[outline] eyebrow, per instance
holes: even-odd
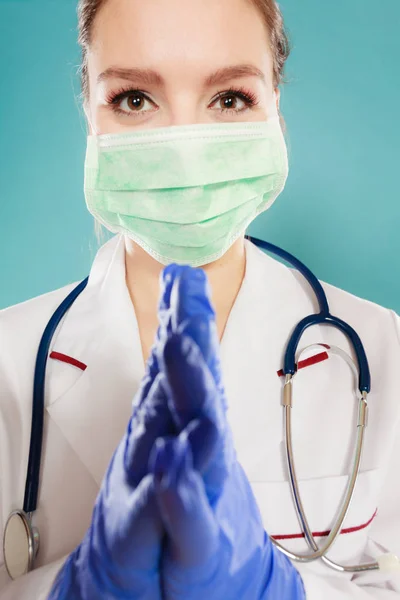
[[[97,76],[97,83],[113,78],[117,78],[132,81],[146,85],[151,85],[164,86],[165,82],[162,76],[154,70],[149,69],[131,68],[109,67]],[[258,77],[265,83],[265,77],[262,71],[253,65],[249,64],[240,64],[221,68],[205,78],[204,87],[210,87],[217,84],[222,84],[232,79],[244,77]]]

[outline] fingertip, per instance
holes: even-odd
[[[157,375],[159,371],[158,356],[158,345],[156,340],[153,344],[151,348],[149,356],[146,363],[145,371],[145,375],[149,380],[150,384]],[[158,338],[159,332],[157,332],[157,340]]]
[[[177,270],[181,267],[176,263],[170,263],[169,265],[165,266],[165,267],[162,272],[162,278],[165,282],[168,279],[174,279],[175,274]]]
[[[211,300],[211,291],[205,271],[186,266],[180,268],[179,274],[175,279],[172,287],[170,299],[170,305],[172,313],[172,324],[173,330],[176,330],[181,323],[192,316],[198,314],[207,314],[215,318],[215,312]]]
[[[160,275],[160,292],[159,305],[158,309],[160,313],[167,311],[170,307],[171,290],[177,274],[178,264],[172,263],[164,268]]]
[[[150,457],[149,464],[149,470],[153,475],[157,489],[165,489],[176,485],[176,481],[180,473],[187,454],[188,445],[186,440],[181,440],[171,436],[167,437],[159,438],[155,441]]]
[[[189,299],[201,298],[205,297],[209,300],[208,296],[210,291],[209,289],[207,276],[204,270],[195,268],[188,266],[182,266],[174,283],[177,288],[179,285],[180,296]]]
[[[167,451],[166,447],[167,443],[166,439],[160,437],[155,440],[154,444],[149,457],[149,463],[148,465],[149,471],[154,477],[156,482],[159,483],[161,482],[167,469],[168,460],[167,457]]]
[[[132,403],[132,417],[134,417],[145,401],[156,379],[159,374],[159,366],[158,362],[157,349],[153,347],[145,367],[145,373],[140,383],[139,388],[133,398]]]

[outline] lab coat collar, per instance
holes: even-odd
[[[46,406],[49,414],[99,485],[111,456],[123,434],[130,418],[132,402],[145,371],[137,321],[126,283],[125,274],[125,241],[123,235],[116,235],[100,248],[94,261],[86,288],[71,307],[58,329],[51,350],[72,357],[87,366],[86,371],[57,360],[48,360],[46,395]],[[239,341],[245,336],[256,344],[260,333],[253,325],[271,315],[275,315],[270,327],[277,326],[277,316],[282,298],[273,290],[277,281],[284,286],[289,270],[246,240],[246,270],[243,282],[228,320],[221,346],[221,356],[225,379],[236,380],[229,365],[236,364],[241,351]],[[104,436],[101,451],[90,444],[91,432],[95,437]],[[108,431],[104,432],[104,423],[108,423]]]
[[[136,317],[125,281],[125,248],[123,235],[112,237],[98,252],[91,270],[87,287],[77,299],[61,323],[50,352],[56,352],[72,357],[87,366],[86,371],[57,360],[48,360],[46,395],[46,406],[49,414],[99,486],[111,456],[128,424],[134,394],[138,388],[145,371]],[[100,450],[97,444],[92,447],[89,440],[92,433],[95,438],[104,438]],[[107,423],[107,431],[103,430]]]
[[[51,350],[72,357],[87,366],[91,365],[92,358],[106,338],[110,348],[118,347],[135,360],[135,371],[137,375],[144,374],[145,367],[140,349],[137,343],[139,334],[137,321],[126,283],[125,252],[125,243],[123,235],[115,235],[99,249],[92,266],[87,286],[74,303],[62,321],[53,339]],[[293,280],[285,267],[264,253],[246,238],[245,242],[246,260],[246,269],[244,278],[227,323],[221,345],[223,352],[229,344],[226,340],[231,337],[230,330],[235,327],[235,314],[246,315],[254,322],[254,309],[260,310],[264,318],[268,314],[276,314],[276,309],[284,303],[290,304],[290,293],[277,294],[274,283],[279,280],[280,291],[285,282],[289,287]],[[63,392],[63,383],[55,378],[47,404],[53,404]],[[74,370],[76,377],[82,374]],[[251,301],[252,310],[247,310]]]
[[[127,351],[128,355],[133,350],[129,340],[134,339],[138,333],[134,310],[125,281],[125,252],[124,239],[122,235],[113,237],[100,248],[93,263],[87,286],[74,303],[60,325],[53,341],[52,351],[63,353],[76,359],[89,367],[92,361],[92,357],[99,351],[99,347],[106,339],[111,348],[118,346]],[[143,359],[137,361],[138,371],[144,371]],[[57,400],[58,394],[52,393],[49,399],[50,404]]]

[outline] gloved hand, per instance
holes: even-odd
[[[292,600],[303,600],[306,594],[299,574],[290,561],[272,543],[264,530],[261,515],[247,478],[236,458],[230,429],[226,417],[227,404],[221,378],[218,340],[213,309],[210,302],[204,271],[170,265],[164,272],[164,277],[172,276],[174,284],[171,290],[171,318],[160,333],[164,343],[159,346],[158,360],[167,381],[166,394],[170,410],[180,436],[157,440],[151,456],[150,468],[155,477],[154,489],[161,516],[168,535],[168,540],[162,556],[161,570],[163,598],[167,600],[261,600],[284,598]],[[197,423],[197,435],[204,436],[202,442],[202,465],[198,461],[198,436],[188,437],[193,423]]]
[[[171,274],[166,274],[162,281],[162,290],[158,313],[160,325],[140,389],[134,401],[133,411],[126,433],[111,459],[95,504],[91,524],[82,542],[70,555],[58,574],[47,600],[88,600],[126,598],[137,600],[161,600],[159,564],[164,534],[164,527],[154,493],[154,476],[148,473],[149,455],[158,437],[178,434],[182,429],[178,430],[170,412],[166,394],[165,377],[159,368],[157,356],[162,353],[161,348],[171,327],[170,322],[174,314],[170,306],[171,291],[174,282]],[[213,445],[206,442],[217,434],[214,424],[205,419],[201,422],[192,421],[184,433],[191,448],[198,468],[203,472],[208,460],[208,449]],[[182,305],[190,312],[199,295],[194,293],[192,302],[189,289]],[[164,341],[160,340],[161,333]]]
[[[91,524],[82,542],[71,554],[59,573],[47,600],[113,600],[117,598],[144,600],[160,600],[159,563],[164,529],[155,500],[153,490],[153,476],[146,471],[150,452],[158,436],[176,433],[164,393],[155,350],[159,341],[159,328],[139,391],[134,400],[133,412],[126,431],[110,462],[95,504]],[[172,282],[167,277],[164,281],[159,308],[159,321],[165,328],[170,315],[169,305]]]
[[[230,431],[225,418],[226,407],[219,371],[218,346],[213,312],[207,296],[205,278],[201,271],[173,266],[164,271],[164,289],[159,312],[161,325],[127,431],[112,459],[96,502],[91,526],[84,540],[71,555],[60,572],[49,598],[77,600],[120,598],[158,600],[162,597],[171,600],[209,597],[237,600],[283,597],[303,598],[300,578],[288,560],[273,548],[263,530],[258,510],[246,478],[235,459]],[[164,526],[169,534],[165,551],[161,552]],[[148,457],[153,447],[152,468],[155,478],[147,469]],[[169,436],[164,440],[154,441],[160,436]]]

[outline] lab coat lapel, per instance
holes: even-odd
[[[282,368],[285,346],[294,326],[304,315],[317,309],[311,294],[299,293],[293,303],[294,278],[292,270],[265,254],[246,239],[246,272],[244,280],[228,320],[221,346],[222,367],[229,408],[228,416],[233,432],[238,456],[251,481],[258,481],[262,472],[264,477],[274,480],[282,480],[286,477],[284,460],[275,461],[282,437],[282,429],[275,424],[282,422],[281,396],[282,392],[282,379],[278,377],[277,371]]]
[[[84,370],[57,360],[48,360],[46,403],[48,413],[95,480],[100,485],[111,456],[125,431],[130,417],[133,398],[139,386],[144,373],[144,365],[138,328],[133,306],[125,282],[125,257],[124,240],[122,236],[115,236],[100,249],[93,264],[87,287],[77,299],[65,317],[55,337],[51,350],[72,357],[88,367]],[[92,436],[94,440],[102,438],[101,446],[89,443]]]
[[[86,366],[85,370],[58,360],[48,359],[46,383],[46,407],[50,415],[99,486],[110,458],[125,430],[131,413],[132,400],[145,373],[137,322],[125,281],[125,254],[123,236],[115,236],[99,250],[92,267],[87,287],[74,303],[58,328],[50,350],[69,356]],[[251,476],[258,463],[253,458],[259,455],[259,463],[265,467],[265,455],[281,438],[281,432],[271,426],[281,408],[278,398],[281,391],[281,382],[276,374],[282,363],[284,341],[288,335],[286,324],[281,318],[283,304],[288,312],[293,311],[294,303],[290,302],[292,275],[287,268],[265,255],[250,242],[246,242],[246,275],[228,320],[221,346],[221,356],[229,405],[229,416],[241,462]],[[254,398],[249,402],[248,393],[255,394],[257,404],[268,402],[268,419],[254,420]],[[93,439],[104,438],[100,450],[90,445],[90,436],[93,432]],[[295,323],[304,307],[289,318]],[[255,445],[263,439],[262,452],[255,451]],[[274,465],[278,470],[281,475],[282,465]],[[104,423],[109,425],[104,435]],[[265,373],[274,373],[266,378]]]
[[[224,379],[229,408],[228,415],[233,432],[239,459],[251,481],[287,481],[287,471],[283,443],[283,414],[281,402],[284,378],[277,375],[283,366],[285,350],[289,339],[296,325],[307,315],[319,312],[316,298],[296,271],[273,259],[249,242],[246,242],[247,261],[246,276],[228,321],[221,347]],[[295,378],[294,390],[293,433],[299,467],[302,476],[307,477],[339,474],[350,449],[357,409],[354,395],[355,379],[349,367],[340,358],[332,358],[327,361],[302,370]],[[318,343],[336,344],[355,357],[349,342],[343,333],[331,327],[315,325],[305,331],[300,341],[299,349]],[[316,444],[327,442],[334,449],[328,465],[325,453],[314,452],[314,440]],[[338,449],[337,431],[342,432],[345,440]],[[309,349],[306,356],[317,354],[322,350]]]
[[[298,538],[301,534],[289,486],[283,432],[282,392],[284,379],[277,374],[283,366],[284,354],[288,340],[295,326],[305,315],[319,312],[315,297],[293,270],[264,254],[250,242],[246,242],[246,275],[227,323],[221,346],[222,369],[228,405],[228,419],[232,429],[238,458],[251,484],[264,521],[264,525],[269,534],[289,536],[287,544],[297,551],[305,551],[304,540]],[[349,450],[354,439],[354,426],[357,416],[357,407],[353,397],[354,382],[352,373],[345,363],[330,359],[325,362],[304,369],[298,377],[294,394],[293,435],[301,492],[312,530],[320,533],[330,529],[348,479]],[[351,544],[339,541],[337,559],[349,558],[348,553],[359,551],[365,545],[366,525],[374,515],[377,499],[376,495],[378,475],[375,470],[367,470],[360,475],[353,502],[345,524],[354,532]],[[336,344],[352,354],[348,343],[343,334],[333,329],[316,325],[305,332],[300,344],[300,349],[316,342]],[[323,390],[319,403],[313,392],[313,384],[317,390]],[[316,354],[320,350],[310,350],[309,355]],[[332,448],[331,456],[327,449]]]
[[[276,427],[282,420],[282,379],[276,373],[282,368],[285,347],[295,325],[307,314],[318,312],[316,300],[295,272],[263,253],[250,242],[246,242],[246,274],[227,323],[221,346],[222,371],[228,402],[228,418],[233,431],[237,455],[252,485],[261,509],[266,529],[271,534],[298,534],[299,528],[295,512],[289,509],[290,497],[286,463],[282,443],[282,427]],[[144,373],[144,367],[136,318],[125,282],[124,238],[117,236],[101,248],[94,262],[87,288],[70,309],[56,335],[51,350],[69,355],[87,365],[86,371],[55,360],[49,360],[46,393],[46,405],[49,415],[96,482],[99,487],[111,456],[125,431],[130,417],[132,401]],[[318,455],[307,443],[308,424],[301,416],[301,405],[306,403],[310,384],[308,380],[304,392],[300,391],[294,435],[301,441],[295,440],[300,467],[307,465],[306,477],[301,483],[307,505],[313,506],[312,529],[319,531],[328,529],[346,480],[339,467],[343,463],[343,451],[337,445],[331,464],[326,462],[329,454],[323,453],[324,464],[320,468]],[[305,333],[301,346],[317,341],[337,343],[346,349],[346,345],[333,330],[317,326]],[[349,517],[349,526],[366,523],[374,511],[375,497],[370,492],[368,504],[364,501],[365,511],[356,510],[362,502],[355,502]],[[336,418],[348,439],[343,413],[349,415],[347,398],[337,397],[335,401]],[[337,376],[338,372],[316,366],[315,381],[329,388],[329,377]],[[372,474],[367,473],[359,486],[359,495],[371,489]],[[326,496],[335,500],[316,507],[313,499]],[[92,433],[94,441],[102,437],[102,444],[91,444]],[[364,543],[362,536],[357,543]]]

